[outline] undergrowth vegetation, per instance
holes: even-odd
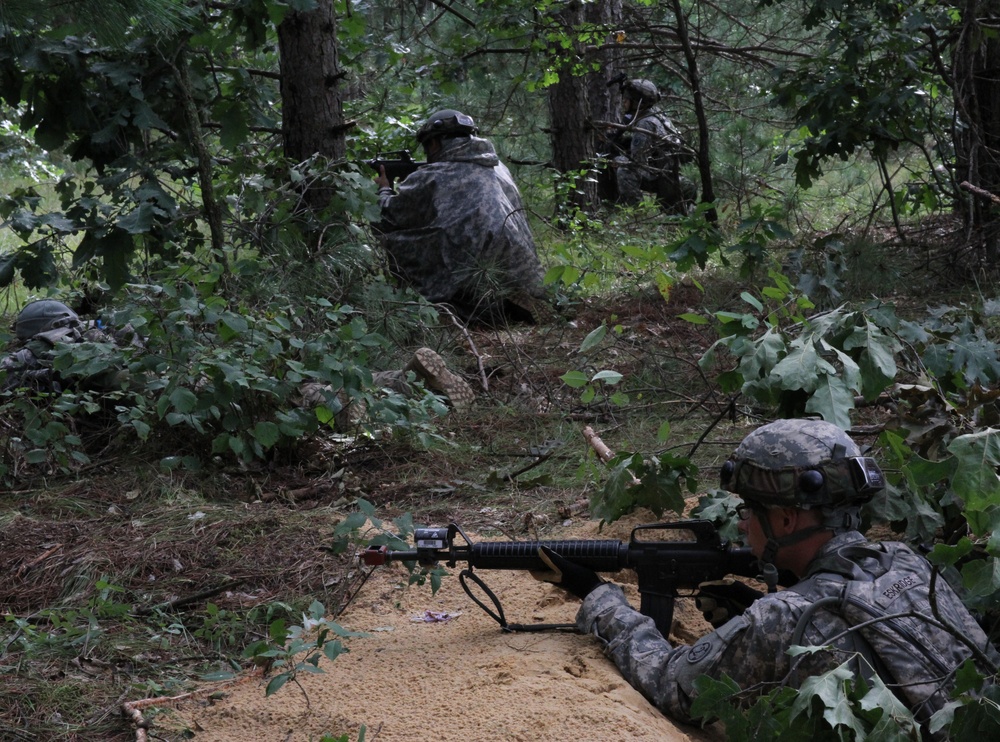
[[[686,135],[702,123],[691,101],[710,98],[703,173],[715,172],[716,198],[681,216],[665,216],[651,198],[633,207],[581,203],[577,189],[595,172],[550,169],[545,86],[558,82],[559,57],[594,32],[542,26],[520,73],[489,60],[463,19],[433,2],[412,26],[443,38],[412,45],[387,31],[410,7],[337,3],[346,79],[355,87],[338,140],[347,152],[295,162],[281,153],[276,29],[287,14],[314,8],[310,0],[164,4],[189,13],[164,42],[132,25],[128,50],[62,25],[63,2],[49,19],[28,3],[10,4],[26,45],[3,46],[5,109],[0,131],[4,192],[0,201],[0,343],[12,343],[11,322],[26,300],[53,296],[77,308],[104,336],[56,348],[52,363],[60,388],[41,391],[0,381],[0,675],[0,738],[19,740],[132,740],[134,720],[118,714],[125,701],[174,695],[203,681],[261,672],[267,696],[334,661],[354,638],[336,622],[368,576],[352,557],[363,544],[404,545],[417,525],[459,520],[472,531],[536,539],[572,517],[612,521],[639,509],[653,519],[698,513],[735,537],[734,499],[716,489],[719,465],[753,426],[781,416],[818,416],[849,429],[884,465],[890,487],[864,510],[865,520],[925,549],[934,563],[964,587],[964,597],[996,639],[1000,614],[1000,307],[990,235],[971,237],[938,182],[941,154],[904,142],[943,141],[954,126],[927,62],[910,63],[921,36],[895,24],[883,35],[832,23],[831,33],[878,42],[898,68],[873,70],[880,96],[886,75],[903,69],[924,75],[893,102],[892,139],[880,128],[882,97],[866,100],[870,117],[844,122],[859,98],[842,94],[858,65],[804,27],[779,40],[804,62],[798,73],[764,57],[712,58],[708,49],[756,45],[742,14],[776,5],[758,2],[669,23],[701,23],[705,91],[682,89],[676,60],[634,59],[643,74],[657,75]],[[407,146],[424,115],[466,95],[523,187],[555,317],[537,326],[467,327],[448,311],[395,284],[372,227],[381,218],[370,173],[359,164],[378,151]],[[699,702],[707,715],[724,719],[733,739],[911,739],[912,721],[879,684],[869,685],[839,669],[799,689],[781,688],[752,704],[730,682],[705,683]],[[412,376],[409,395],[375,383],[377,373],[401,370],[422,346],[436,351],[477,391],[473,409],[456,410]],[[962,668],[959,697],[933,723],[983,737],[1000,731],[1000,697],[977,671]],[[513,43],[512,18],[554,23],[552,5],[475,4],[485,35]],[[886,17],[925,28],[921,5],[886,4]],[[606,463],[585,443],[584,426],[591,426],[615,453]],[[447,576],[415,568],[411,589],[431,589]],[[630,21],[654,19],[667,5],[639,2]],[[832,121],[792,121],[828,104]],[[782,74],[781,87],[763,92],[764,70]],[[847,17],[866,20],[867,5],[848,2]],[[795,113],[764,103],[778,89]],[[816,23],[845,4],[820,2]],[[160,739],[185,739],[192,731],[159,729]],[[941,39],[965,37],[940,19]],[[813,63],[837,71],[836,80],[817,75]],[[124,3],[127,20],[148,2]]]
[[[936,564],[960,570],[970,606],[991,617],[1000,587],[994,575],[1000,446],[997,436],[998,326],[975,296],[942,294],[940,305],[901,290],[870,299],[872,265],[901,267],[894,242],[825,236],[796,244],[766,214],[729,232],[661,218],[648,242],[641,212],[599,228],[589,217],[547,246],[550,286],[563,315],[546,326],[470,330],[384,281],[363,235],[352,251],[318,255],[312,283],[275,269],[280,261],[259,253],[158,265],[99,312],[106,323],[128,333],[118,345],[80,344],[60,349],[56,364],[65,379],[111,378],[111,385],[74,385],[56,396],[3,392],[2,455],[6,588],[3,668],[12,688],[0,722],[4,731],[31,728],[53,738],[127,739],[127,727],[111,709],[119,698],[170,695],[202,681],[265,667],[269,693],[336,658],[352,639],[335,621],[365,577],[350,557],[372,522],[380,526],[377,543],[403,545],[416,523],[436,523],[457,513],[472,527],[532,538],[584,510],[609,521],[640,507],[657,516],[682,512],[700,494],[697,512],[733,535],[732,499],[714,490],[719,462],[754,423],[777,416],[813,414],[856,429],[883,461],[892,486],[865,511],[870,523],[890,522],[902,538],[931,545]],[[860,731],[885,728],[889,718],[872,711],[877,695],[851,678],[831,675],[824,684],[769,695],[749,710],[739,711],[740,691],[721,684],[705,688],[702,703],[752,738],[765,718],[820,737],[842,723]],[[417,345],[436,346],[481,392],[474,410],[450,413],[432,393],[408,397],[371,387],[373,369],[394,367]],[[947,714],[954,724],[995,723],[993,701],[962,694]],[[593,424],[618,454],[605,467],[581,441],[581,425]],[[302,406],[299,389],[308,382],[329,388],[320,405]],[[46,679],[55,667],[73,667],[57,691]],[[366,411],[346,428],[339,413],[351,404]],[[906,281],[916,288],[937,278],[911,270]],[[961,688],[977,689],[983,680],[971,670]],[[845,714],[830,723],[824,709]],[[947,246],[927,244],[928,256]]]

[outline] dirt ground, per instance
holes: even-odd
[[[721,740],[721,731],[678,725],[662,715],[622,678],[592,637],[560,632],[506,633],[464,594],[454,573],[433,596],[429,586],[403,588],[406,572],[400,565],[380,567],[338,622],[347,629],[366,632],[368,637],[348,639],[350,652],[322,665],[326,673],[303,676],[300,689],[290,682],[270,697],[265,697],[265,680],[257,678],[224,688],[207,699],[205,691],[172,707],[159,710],[152,729],[184,730],[199,742],[306,742],[346,734],[355,741],[363,724],[366,742],[410,742],[416,739],[433,739],[439,742],[486,740]],[[478,571],[501,601],[508,621],[526,623],[571,623],[580,601],[522,571]],[[688,642],[708,628],[689,601],[679,601],[674,623],[674,639]],[[562,538],[627,538],[629,524],[618,523],[598,534],[596,522],[580,522],[556,536]],[[635,605],[639,604],[634,584],[625,583],[626,590]],[[635,579],[630,573],[619,573],[616,579]],[[445,620],[425,620],[434,615]]]

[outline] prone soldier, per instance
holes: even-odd
[[[760,690],[822,674],[846,662],[860,678],[877,676],[913,713],[927,738],[943,739],[948,730],[930,733],[928,719],[947,704],[956,682],[956,670],[971,658],[986,675],[995,675],[1000,658],[984,632],[952,588],[935,574],[927,561],[900,542],[869,543],[859,531],[860,506],[885,486],[882,473],[841,428],[821,420],[778,420],[749,434],[722,468],[722,487],[743,498],[738,510],[741,534],[769,575],[790,572],[799,580],[787,589],[761,594],[739,581],[701,585],[700,607],[716,628],[692,646],[675,645],[627,601],[620,588],[604,582],[592,571],[550,551],[546,556],[553,569],[541,576],[583,599],[575,624],[581,632],[596,635],[627,681],[666,714],[682,721],[691,721],[698,676],[729,677],[743,689]],[[788,651],[793,645],[822,648],[793,658]]]

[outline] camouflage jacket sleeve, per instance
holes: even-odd
[[[652,162],[661,150],[665,133],[663,125],[658,116],[648,115],[638,121],[632,134],[629,157],[634,167],[641,173],[644,178],[654,178],[657,174]]]
[[[695,696],[694,681],[703,674],[720,680],[725,674],[745,689],[761,683],[761,692],[767,692],[769,684],[784,680],[792,670],[792,658],[786,654],[794,628],[807,604],[801,597],[786,591],[767,596],[755,602],[745,613],[705,636],[692,646],[674,646],[657,631],[652,620],[631,607],[621,590],[611,584],[600,587],[586,598],[577,617],[577,627],[581,632],[594,634],[605,644],[605,650],[625,679],[664,713],[681,721],[693,721],[689,709]],[[836,652],[822,652],[801,657],[796,671],[805,675],[818,674],[847,659]],[[810,621],[805,633],[806,643],[823,644],[822,636],[833,636],[837,628],[818,626]]]
[[[383,188],[379,190],[378,200],[381,210],[384,231],[391,231],[426,227],[432,224],[437,216],[434,195],[438,184],[439,172],[443,167],[435,168],[426,167],[411,174],[399,184],[395,193],[391,188]]]

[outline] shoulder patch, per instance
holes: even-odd
[[[713,647],[713,641],[709,639],[704,639],[692,646],[687,655],[687,661],[692,664],[698,663],[705,659],[711,652]]]

